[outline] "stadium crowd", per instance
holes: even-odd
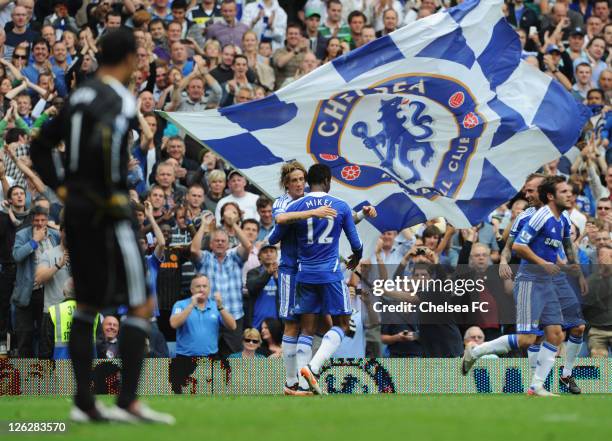
[[[0,203],[0,355],[48,358],[65,356],[70,313],[74,305],[69,256],[64,241],[61,199],[40,179],[30,165],[29,142],[41,126],[58,114],[69,92],[96,72],[96,40],[110,29],[123,26],[132,29],[138,44],[138,68],[129,87],[138,101],[138,127],[133,130],[129,175],[130,195],[141,234],[139,239],[157,298],[157,308],[148,347],[150,356],[280,357],[283,324],[278,318],[278,249],[265,243],[274,226],[271,201],[238,171],[158,115],[157,110],[193,112],[260,99],[347,52],[452,5],[433,0],[172,0],[0,0]],[[567,176],[573,190],[572,235],[590,291],[583,297],[576,288],[589,328],[582,355],[608,357],[612,344],[612,150],[609,146],[612,133],[612,26],[609,0],[523,2],[514,0],[504,4],[505,15],[520,37],[524,60],[562,84],[578,100],[588,105],[593,114],[576,146],[569,153],[543,167],[542,174]],[[424,324],[414,317],[397,320],[373,312],[370,286],[348,271],[346,277],[353,303],[354,338],[345,340],[336,357],[461,357],[464,341],[478,344],[514,330],[497,312],[513,310],[512,281],[500,278],[498,264],[511,263],[501,254],[513,221],[528,205],[521,193],[473,228],[457,230],[441,217],[400,231],[383,232],[373,254],[362,261],[360,275],[417,263],[433,264],[438,278],[463,266],[470,270],[461,277],[488,276],[485,297],[497,307],[469,323],[451,319],[439,324]],[[122,311],[100,317],[96,331],[98,358],[117,358]]]

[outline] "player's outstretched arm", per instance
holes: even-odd
[[[322,206],[312,210],[297,211],[287,212],[279,214],[275,217],[275,222],[280,225],[289,224],[297,222],[302,220],[306,220],[313,217],[321,218],[330,217],[336,217],[337,213],[335,209],[327,206]]]
[[[343,219],[342,228],[347,237],[353,253],[348,262],[346,267],[351,271],[355,269],[361,259],[363,251],[363,245],[360,239],[353,219],[351,209],[345,203],[345,207],[342,209],[343,213]]]
[[[378,217],[377,216],[377,212],[375,206],[371,206],[367,205],[369,206],[363,206],[361,210],[358,212],[353,212],[352,215],[354,223],[357,224],[362,221],[365,217],[372,218]]]

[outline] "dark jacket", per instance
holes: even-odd
[[[54,0],[36,0],[35,4],[34,9],[36,20],[42,23],[43,19],[49,15],[54,13]],[[66,0],[66,4],[68,11],[69,16],[74,17],[80,9],[83,4],[83,0]]]
[[[485,313],[477,312],[462,314],[458,318],[461,324],[465,325],[466,329],[470,325],[477,325],[484,329],[496,329],[502,324],[508,325],[514,323],[516,311],[512,294],[505,293],[504,281],[499,277],[498,265],[489,265],[484,273],[480,274],[474,269],[468,266],[471,251],[473,243],[469,241],[465,241],[459,254],[458,263],[457,279],[472,280],[483,280],[485,290],[472,289],[461,297],[462,303],[469,305],[473,302],[489,302],[489,312]]]
[[[226,67],[220,63],[218,66],[213,69],[210,73],[213,78],[220,84],[224,83],[230,80],[234,77],[234,73],[231,67]],[[257,82],[257,76],[253,69],[248,68],[246,75],[249,83],[253,84]]]
[[[558,65],[558,70],[566,76],[571,83],[574,83],[573,62],[567,50],[561,53],[561,62],[559,66]],[[540,68],[543,72],[545,70],[545,66],[543,60],[544,54],[539,53],[537,57],[539,62]]]
[[[186,188],[192,180],[191,176],[195,174],[200,167],[198,163],[186,157],[184,157],[179,167],[185,168],[187,171],[187,175],[183,178],[176,178],[176,183]],[[149,177],[149,183],[152,185],[156,183],[155,179],[158,165],[159,165],[160,161],[159,161],[154,164]],[[144,161],[146,166],[146,153],[141,151],[142,157]],[[156,157],[160,158],[157,156],[158,150],[156,145]],[[134,149],[132,154],[136,153]],[[145,169],[144,169],[146,174],[146,168]],[[161,150],[158,151],[161,153]]]
[[[603,328],[608,330],[612,329],[612,276],[603,277],[598,270],[589,277],[589,290],[588,294],[583,300],[583,306],[584,316],[590,326],[598,328]]]
[[[323,36],[320,32],[318,32],[314,50],[311,46],[310,48],[314,53],[317,59],[322,60],[326,57],[326,50],[328,39]],[[310,45],[310,38],[309,40],[309,47]],[[310,37],[305,37],[308,38]]]
[[[516,22],[515,5],[512,3],[507,3],[508,10],[508,14],[507,21],[516,28],[520,28],[524,30],[528,33],[531,26],[534,26],[539,29],[540,27],[540,22],[537,15],[535,11],[525,5],[524,10],[519,23]]]
[[[16,215],[17,219],[22,222],[18,227],[14,225],[11,220],[8,213],[0,211],[0,266],[5,265],[11,265],[15,263],[12,255],[16,234],[20,230],[26,228],[31,225],[31,217],[28,212],[21,215]]]
[[[248,293],[248,309],[245,315],[245,328],[251,327],[255,303],[257,299],[262,293],[264,288],[269,281],[272,275],[268,273],[263,265],[262,265],[251,270],[247,273],[246,285]],[[276,300],[276,310],[279,311],[279,299],[277,295]]]

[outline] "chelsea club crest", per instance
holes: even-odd
[[[477,104],[470,90],[462,83],[449,77],[424,74],[406,74],[392,77],[365,89],[347,91],[320,102],[312,122],[308,142],[309,152],[317,162],[325,163],[331,167],[335,179],[346,185],[366,189],[375,185],[395,183],[410,195],[430,198],[440,195],[451,197],[460,189],[466,174],[468,164],[486,127],[486,120],[477,110]]]

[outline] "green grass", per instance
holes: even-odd
[[[12,436],[0,435],[1,439],[61,439],[85,441],[118,441],[122,440],[147,441],[162,439],[171,441],[218,440],[252,441],[297,440],[319,441],[329,439],[350,441],[368,439],[389,441],[397,439],[410,440],[458,440],[481,439],[489,441],[512,440],[608,440],[612,429],[612,395],[563,396],[555,399],[530,398],[524,395],[378,395],[335,395],[322,397],[241,396],[231,397],[184,396],[148,397],[144,400],[156,409],[170,412],[176,416],[178,425],[171,427],[138,425],[134,426],[117,425],[107,426],[78,425],[70,424],[67,433],[61,436],[43,434]],[[67,397],[0,397],[0,419],[4,421],[60,421],[66,419],[71,403]],[[103,402],[111,403],[110,397],[102,397]]]

